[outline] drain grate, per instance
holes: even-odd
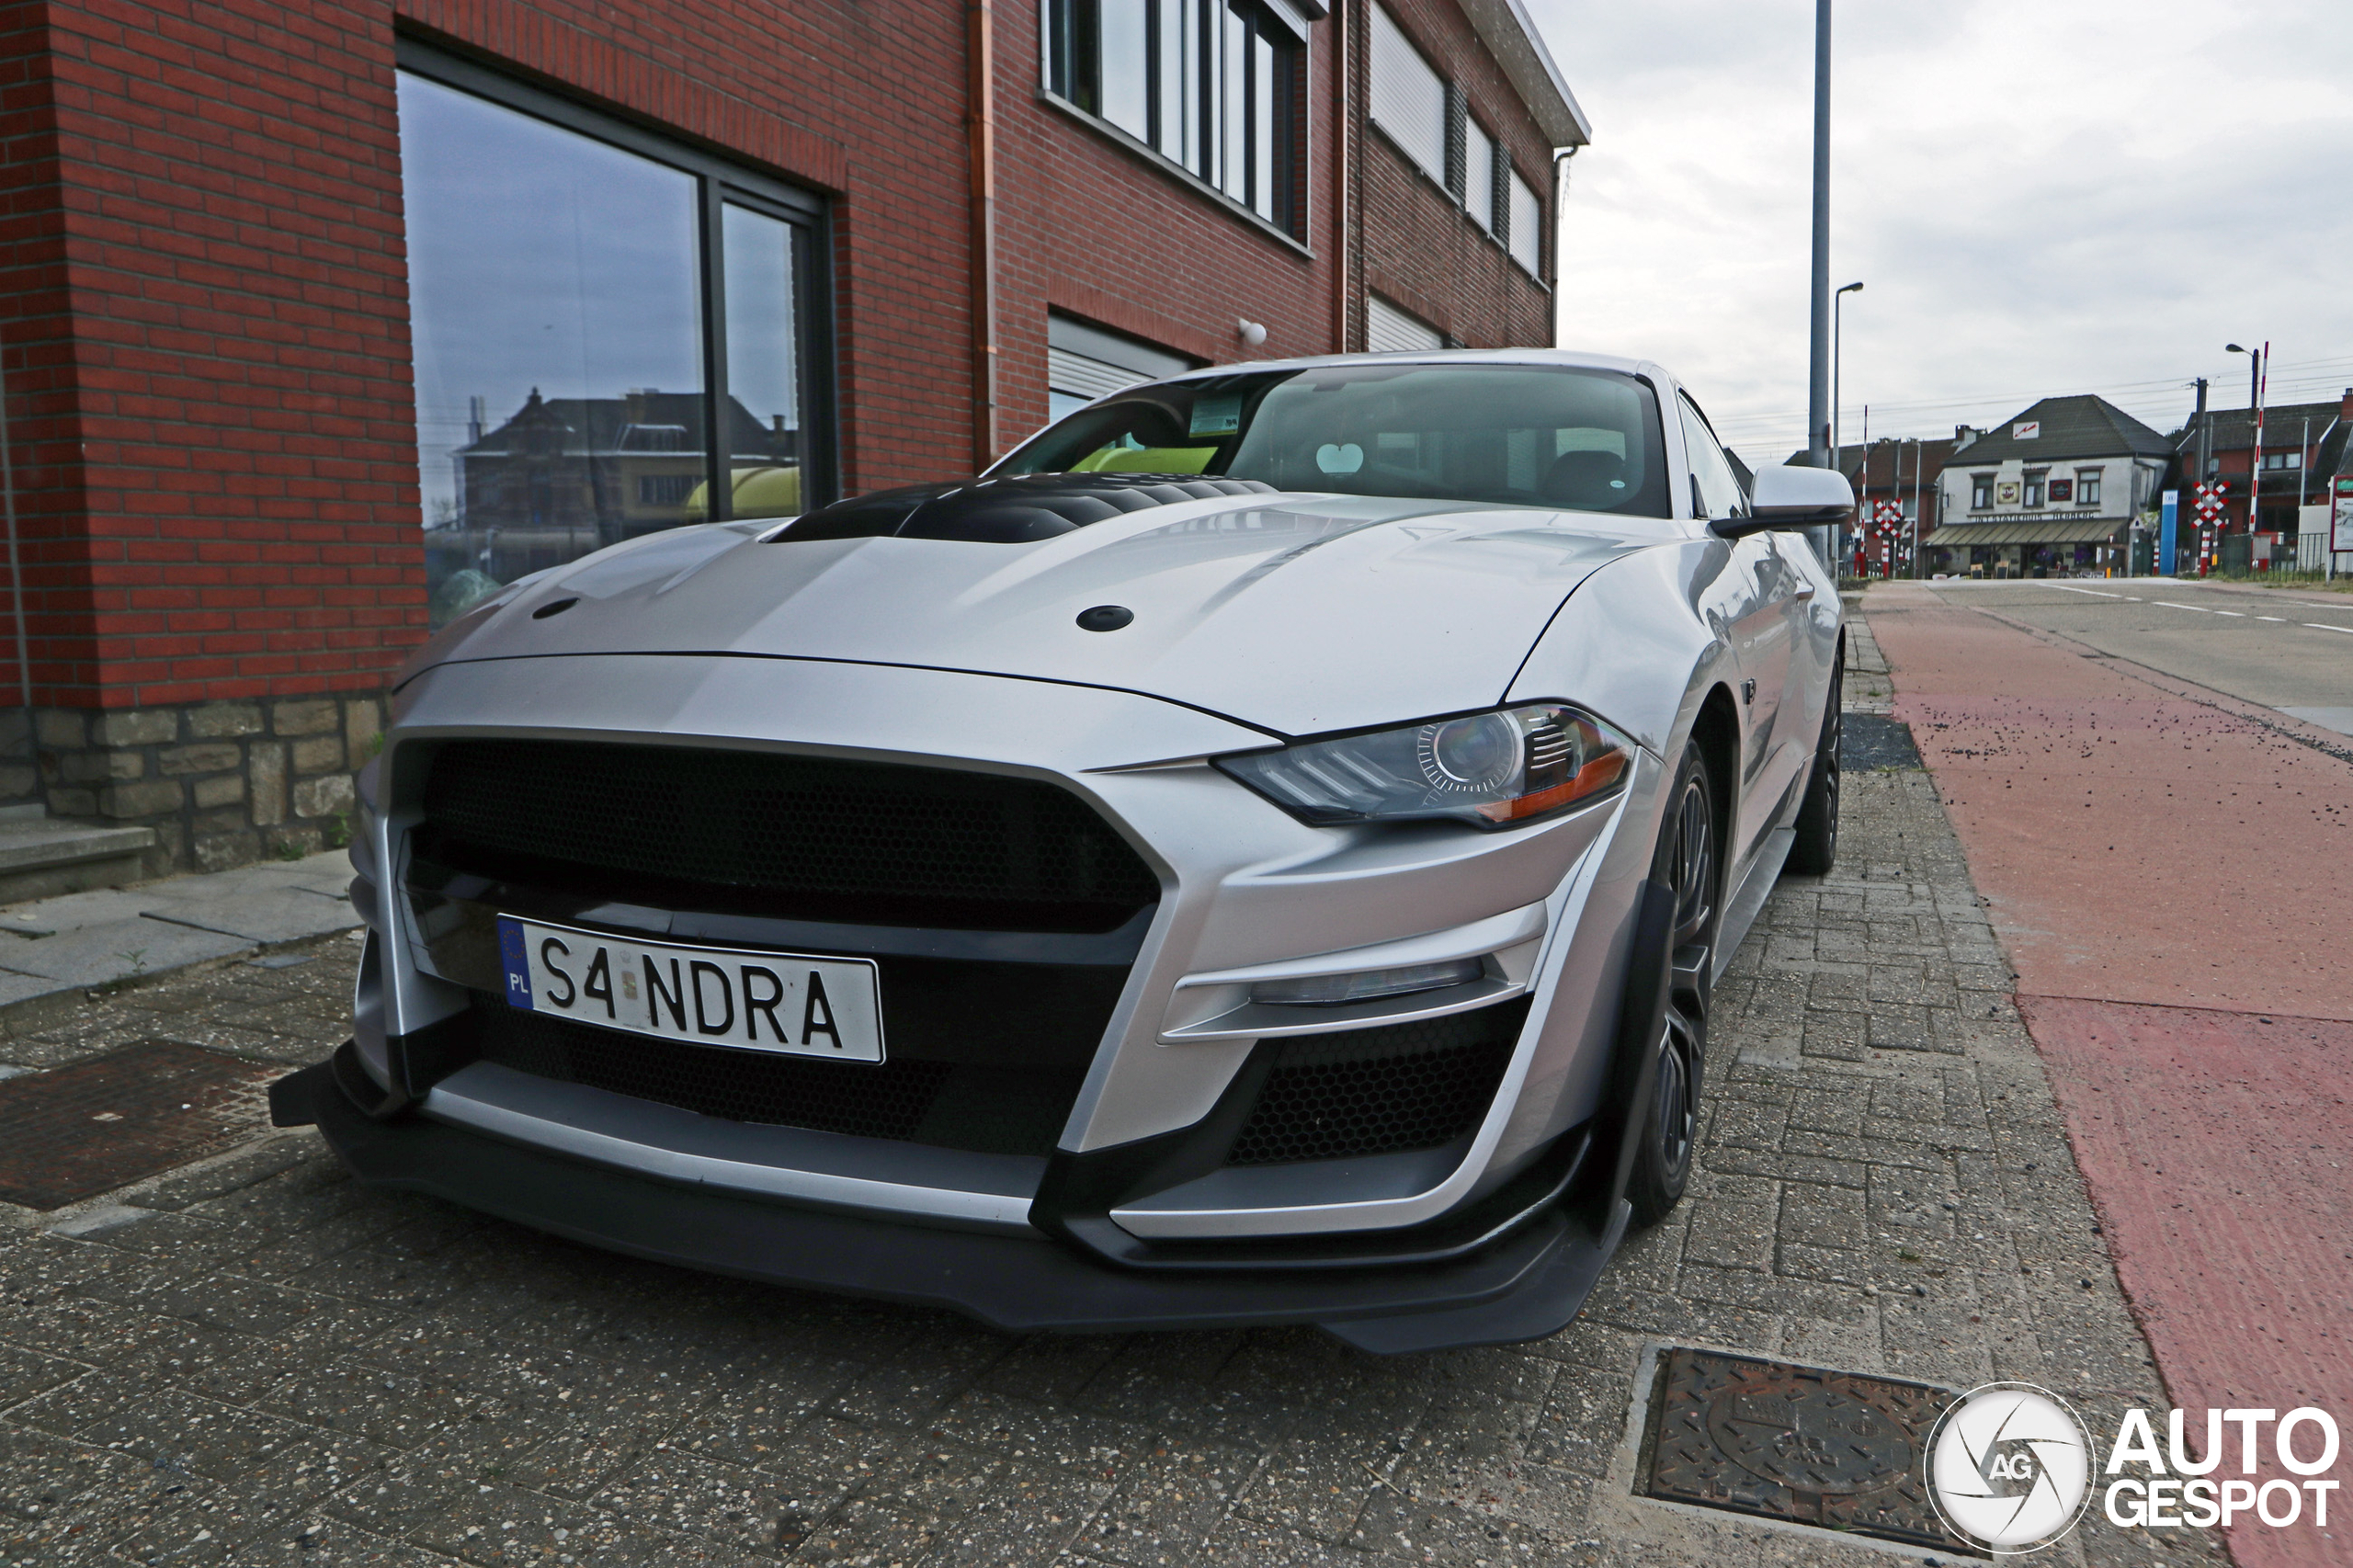
[[[267,1124],[266,1085],[285,1069],[244,1062],[197,1047],[153,1040],[63,1068],[0,1083],[0,1200],[46,1211],[132,1183],[235,1145]]]
[[[1926,1493],[1922,1455],[1936,1419],[1956,1395],[1930,1386],[1676,1346],[1662,1355],[1637,1485],[1646,1496],[1879,1538],[1972,1557],[1984,1555],[1947,1532]]]

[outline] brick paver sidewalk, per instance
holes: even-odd
[[[1631,1242],[1574,1326],[1537,1346],[1379,1361],[1309,1331],[1014,1340],[947,1316],[747,1286],[609,1257],[433,1203],[358,1192],[302,1131],[59,1214],[0,1210],[0,1563],[800,1562],[1404,1563],[1858,1564],[1890,1561],[1877,1548],[1632,1500],[1630,1409],[1646,1349],[1688,1342],[1955,1384],[2023,1378],[2069,1395],[2104,1434],[2123,1404],[2160,1403],[2143,1342],[2128,1318],[2038,1062],[2010,1006],[2011,983],[1926,775],[1909,770],[1852,778],[1841,872],[1784,884],[1720,993],[1708,1137],[1691,1199],[1668,1223]],[[273,1061],[313,1059],[338,1039],[353,944],[329,939],[308,966],[194,972],[89,1005],[64,1027],[0,1041],[0,1061],[43,1068],[155,1036]],[[2128,1540],[2095,1517],[2047,1562],[2200,1561],[2203,1540]]]

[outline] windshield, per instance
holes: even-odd
[[[1051,426],[1006,460],[998,473],[1111,472],[1216,475],[1262,481],[1282,490],[1524,505],[1664,517],[1670,516],[1659,412],[1651,386],[1629,374],[1563,367],[1508,365],[1355,364],[1296,370],[1245,372],[1133,388]]]

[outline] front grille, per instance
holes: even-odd
[[[479,997],[475,1006],[481,1059],[540,1077],[590,1086],[739,1122],[778,1125],[978,1152],[1042,1155],[1051,1152],[1084,1078],[1084,1068],[1019,1069],[930,1060],[893,1059],[881,1063],[847,1063],[680,1042],[607,1029],[507,1006],[494,998]]]
[[[1228,1165],[1256,1165],[1354,1157],[1440,1147],[1472,1131],[1492,1100],[1529,1006],[1525,998],[1445,1017],[1302,1038],[1283,1042],[1265,1085],[1225,1160]]]
[[[1158,899],[1158,881],[1129,845],[1086,802],[1054,784],[972,772],[735,751],[536,740],[470,740],[445,744],[432,758],[415,841],[420,856],[453,869],[662,907],[741,909],[792,917],[862,923],[1051,931],[1108,931]]]

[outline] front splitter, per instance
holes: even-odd
[[[575,1241],[648,1260],[767,1283],[957,1311],[1007,1333],[1198,1330],[1313,1323],[1364,1350],[1386,1354],[1525,1341],[1554,1334],[1574,1318],[1624,1232],[1624,1204],[1597,1224],[1597,1203],[1563,1202],[1480,1253],[1436,1266],[1247,1273],[1129,1272],[1097,1263],[1047,1237],[983,1233],[906,1224],[870,1216],[791,1207],[705,1186],[675,1184],[489,1137],[409,1113],[371,1120],[337,1087],[331,1063],[320,1062],[272,1085],[272,1118],[281,1125],[315,1125],[355,1177],[372,1188],[428,1194]]]

